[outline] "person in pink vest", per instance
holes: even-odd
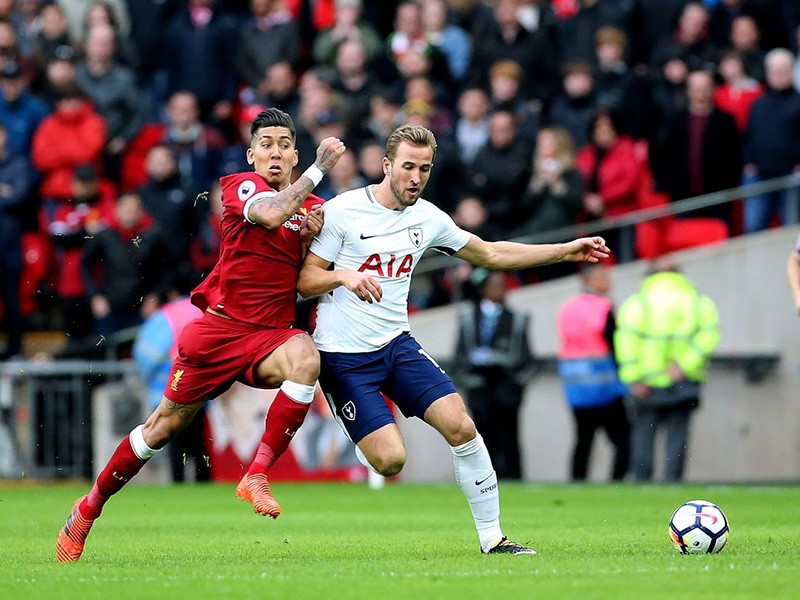
[[[133,357],[140,373],[146,384],[148,404],[153,409],[159,405],[166,383],[170,376],[172,363],[178,352],[178,339],[183,328],[192,321],[202,316],[202,311],[191,303],[188,292],[194,285],[188,276],[179,276],[174,283],[170,301],[146,319],[140,328],[133,346]],[[204,431],[205,419],[199,414],[169,445],[172,479],[176,482],[183,482],[185,478],[185,458],[193,457],[195,481],[208,481],[210,477],[210,469],[205,457],[209,457]]]
[[[610,288],[610,267],[593,265],[581,270],[582,291],[564,304],[557,315],[557,328],[559,337],[558,368],[566,399],[573,413],[576,431],[576,441],[572,455],[571,476],[574,481],[586,480],[593,440],[597,430],[602,428],[616,449],[611,478],[615,480],[622,480],[628,471],[630,446],[629,425],[624,404],[625,386],[620,382],[614,357],[613,340],[615,321],[612,303],[608,296]]]

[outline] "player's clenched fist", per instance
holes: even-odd
[[[311,240],[321,231],[324,220],[322,205],[315,205],[309,213],[302,219],[300,233],[301,238],[306,245],[310,244]]]
[[[321,141],[317,150],[315,165],[326,174],[336,163],[343,154],[346,148],[343,142],[337,138],[333,137],[328,137]]]

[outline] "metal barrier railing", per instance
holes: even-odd
[[[137,375],[133,361],[90,361],[66,360],[49,362],[11,361],[0,365],[0,477],[27,477],[42,478],[91,476],[92,440],[91,400],[93,391],[98,385]]]

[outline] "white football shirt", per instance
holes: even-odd
[[[342,193],[324,204],[324,227],[311,244],[310,251],[321,258],[332,263],[334,268],[365,272],[376,279],[383,291],[381,302],[368,303],[358,299],[354,293],[342,286],[323,296],[320,301],[314,339],[320,350],[330,352],[367,352],[380,349],[401,333],[410,330],[407,305],[411,274],[426,250],[431,246],[453,254],[468,244],[471,234],[459,228],[447,214],[429,202],[421,198],[412,206],[400,211],[388,209],[375,200],[370,186]]]

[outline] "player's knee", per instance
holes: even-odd
[[[477,431],[473,421],[466,412],[452,422],[446,429],[444,433],[444,437],[450,446],[458,446],[467,443],[476,437]]]
[[[292,346],[289,350],[288,354],[291,358],[289,379],[296,382],[311,385],[316,382],[319,376],[320,366],[320,359],[318,351],[310,336],[296,336],[292,341]]]
[[[379,473],[385,477],[390,477],[398,474],[403,468],[406,461],[406,454],[403,448],[398,449],[383,453],[379,456],[373,458],[370,463]]]

